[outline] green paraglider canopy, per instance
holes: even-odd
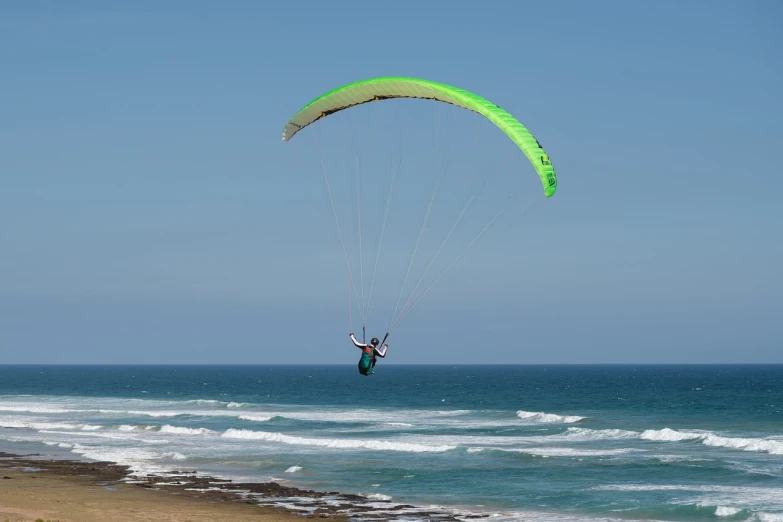
[[[506,111],[484,98],[468,91],[444,84],[421,79],[405,77],[380,77],[348,84],[328,92],[305,105],[286,125],[282,135],[283,141],[288,141],[299,131],[316,121],[334,113],[360,104],[387,99],[404,98],[430,99],[455,105],[478,113],[491,121],[513,140],[526,155],[538,173],[543,185],[546,197],[554,196],[557,186],[557,180],[553,166],[546,152],[536,138],[516,119]]]

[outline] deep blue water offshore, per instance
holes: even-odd
[[[309,489],[361,494],[398,503],[441,507],[463,513],[495,513],[498,520],[740,520],[783,521],[783,365],[757,366],[394,366],[380,362],[375,375],[365,379],[352,366],[0,366],[0,450],[21,453],[31,450],[124,463],[141,473],[187,468],[227,478],[260,481],[274,480]]]

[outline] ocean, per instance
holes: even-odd
[[[354,366],[0,366],[0,451],[113,461],[130,467],[137,474],[182,470],[247,482],[274,481],[299,488],[365,495],[369,506],[375,502],[437,508],[458,516],[489,515],[495,520],[578,521],[647,520],[676,521],[724,520],[783,521],[783,365],[693,365],[399,366],[380,361],[372,378],[361,377]],[[373,518],[370,511],[355,518]],[[291,499],[276,499],[281,506]]]

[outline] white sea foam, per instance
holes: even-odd
[[[583,457],[606,456],[618,455],[640,451],[640,450],[632,448],[617,448],[597,449],[581,448],[559,447],[526,447],[522,448],[516,447],[488,446],[482,447],[472,447],[467,449],[467,453],[477,453],[485,451],[497,451],[528,454],[531,455],[549,457]]]
[[[211,399],[196,399],[194,400],[189,400],[185,401],[186,404],[190,404],[207,405],[205,404],[214,405],[222,405],[226,404],[225,402],[217,400]]]
[[[34,405],[16,405],[0,404],[0,411],[8,412],[25,413],[54,414],[62,414],[80,412],[84,410],[78,410],[46,406]]]
[[[436,410],[435,413],[442,416],[454,416],[467,415],[473,412],[470,410]],[[427,410],[423,410],[423,413],[427,414],[432,413]]]
[[[0,428],[26,429],[33,430],[56,430],[60,429],[67,430],[77,430],[92,431],[99,430],[103,427],[99,425],[77,424],[60,422],[40,422],[24,420],[0,419]]]
[[[254,440],[262,440],[287,444],[345,449],[366,449],[388,451],[415,452],[442,452],[452,450],[456,446],[418,444],[385,440],[340,439],[308,438],[269,432],[247,430],[229,429],[220,435],[225,438]]]
[[[222,414],[222,412],[213,412],[211,411],[201,412],[194,410],[131,410],[127,411],[107,410],[101,410],[101,413],[116,413],[140,416],[147,416],[156,418],[161,417],[172,417],[189,415],[198,416],[217,416]]]
[[[760,512],[756,514],[756,519],[760,522],[783,522],[783,513],[770,513]]]
[[[206,428],[196,428],[178,427],[169,425],[165,425],[160,428],[160,433],[166,433],[182,435],[202,435],[215,433],[211,430]]]
[[[50,415],[75,414],[89,414],[161,418],[187,416],[216,417],[235,417],[244,420],[264,422],[276,416],[294,420],[321,422],[391,423],[408,421],[412,419],[428,420],[434,424],[449,423],[448,419],[471,414],[472,410],[388,410],[355,408],[347,409],[327,408],[294,410],[286,408],[268,407],[261,411],[249,407],[248,403],[218,401],[213,399],[196,399],[184,401],[160,401],[143,399],[75,398],[68,399],[54,397],[50,398],[40,397],[35,402],[15,401],[0,401],[0,412],[45,414]],[[194,406],[202,408],[191,408],[187,406]],[[203,406],[214,406],[207,409]]]
[[[765,452],[776,455],[783,455],[783,441],[767,439],[749,438],[732,438],[709,434],[703,439],[703,444],[710,446],[731,448],[732,449],[741,449],[747,451],[754,451]]]
[[[697,432],[688,432],[676,431],[669,428],[664,428],[660,430],[645,430],[640,436],[641,439],[655,441],[676,442],[704,438],[705,434]]]
[[[582,440],[589,441],[594,440],[617,439],[623,439],[634,438],[639,436],[638,432],[616,429],[607,429],[599,430],[577,427],[569,427],[566,432],[566,437],[571,440]]]
[[[447,426],[451,427],[476,426],[498,427],[515,425],[514,419],[534,423],[571,423],[579,421],[584,417],[556,415],[551,413],[518,411],[514,418],[499,418],[496,412],[491,412],[489,417],[473,410],[426,409],[392,410],[369,408],[311,408],[293,409],[289,406],[261,405],[236,402],[226,402],[213,399],[194,399],[182,401],[172,401],[144,399],[36,397],[34,401],[7,401],[0,399],[0,411],[53,415],[64,414],[76,414],[167,418],[183,416],[222,417],[233,417],[254,422],[265,422],[275,417],[304,421],[319,422],[377,424],[381,427],[395,428],[409,423],[420,427],[433,426]]]
[[[266,422],[274,418],[270,415],[250,414],[243,414],[238,416],[239,419],[254,422]]]
[[[691,431],[681,431],[664,428],[660,430],[645,430],[639,437],[644,440],[667,442],[677,442],[699,440],[705,445],[709,446],[752,451],[764,452],[776,455],[783,455],[783,442],[777,439],[772,437],[764,439],[756,438],[738,438],[721,436],[711,432]]]
[[[166,408],[154,409],[149,407],[154,405],[142,402],[130,404],[143,408],[119,408],[115,401],[110,403],[114,408],[101,407],[87,408],[61,407],[35,403],[28,404],[16,403],[0,403],[0,412],[30,413],[50,415],[67,414],[91,414],[158,417],[193,416],[202,416],[206,417],[221,416],[237,417],[240,412],[231,412],[223,408],[217,409],[191,409],[181,408],[189,402],[195,404],[212,404],[212,401],[189,401],[179,404],[177,408]]]
[[[178,461],[184,460],[188,457],[181,453],[172,451],[166,452],[157,452],[134,447],[90,446],[79,444],[73,444],[71,451],[93,460],[115,462],[121,465],[129,466],[134,473],[167,471],[171,466],[164,463],[169,460]]]
[[[128,432],[139,431],[149,431],[158,432],[162,429],[158,426],[154,425],[129,425],[125,424],[121,425],[117,428],[120,431]]]
[[[286,473],[295,473],[303,469],[301,466],[292,466],[285,470]]]
[[[388,495],[376,493],[372,494],[367,495],[367,498],[371,500],[382,501],[387,501],[392,500],[393,497]]]
[[[544,423],[574,423],[582,420],[586,417],[572,415],[570,416],[564,416],[550,413],[540,412],[532,412],[520,410],[516,412],[517,417],[523,420]]]
[[[740,512],[742,509],[731,507],[717,506],[715,510],[715,515],[719,517],[727,517],[732,516]]]
[[[637,451],[639,451],[632,448],[598,449],[572,448],[560,447],[547,447],[543,448],[529,448],[511,449],[506,451],[514,451],[527,454],[549,457],[584,457],[607,456],[619,455]],[[492,448],[495,449],[503,449],[501,448]]]
[[[357,408],[355,409],[325,409],[298,411],[290,410],[264,413],[288,419],[317,422],[354,423],[378,423],[409,422],[413,420],[437,425],[450,424],[458,425],[464,420],[451,418],[460,417],[469,414],[471,410],[397,410],[365,409]]]
[[[650,455],[650,458],[654,458],[658,460],[663,463],[690,462],[709,462],[714,460],[712,459],[695,457],[691,456],[683,455]]]
[[[81,442],[86,442],[91,439],[96,440],[100,439],[117,441],[126,443],[128,442],[149,444],[162,445],[170,444],[170,440],[159,438],[152,439],[139,437],[130,438],[126,435],[118,433],[104,432],[74,432],[54,430],[40,430],[39,433],[47,435],[52,435],[59,438],[65,437],[69,437],[73,440],[77,440]]]

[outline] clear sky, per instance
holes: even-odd
[[[559,192],[526,214],[516,206],[499,220],[398,326],[386,363],[660,363],[783,362],[780,324],[783,319],[783,126],[783,6],[777,1],[425,2],[184,2],[45,2],[29,0],[0,3],[0,363],[355,363],[359,354],[346,338],[349,328],[359,331],[355,307],[349,312],[344,261],[317,159],[313,136],[326,134],[322,153],[331,158],[341,149],[331,130],[351,127],[336,116],[313,125],[311,135],[281,143],[281,128],[300,107],[323,92],[349,82],[381,75],[416,76],[455,85],[483,95],[519,118],[545,146],[559,175]],[[515,171],[542,192],[533,170],[500,131],[456,108],[399,100],[371,112],[357,107],[355,116],[374,126],[378,147],[394,132],[417,137],[417,115],[431,140],[451,125],[455,171]],[[383,336],[416,233],[405,243],[391,239],[383,246],[386,271],[378,274],[377,312],[370,313],[368,335]],[[426,171],[428,141],[411,139],[405,167]],[[362,172],[368,190],[385,187],[387,171],[369,164]],[[422,206],[395,205],[392,214],[420,220]],[[482,134],[473,148],[464,141],[471,132]],[[407,115],[392,126],[392,109]]]

